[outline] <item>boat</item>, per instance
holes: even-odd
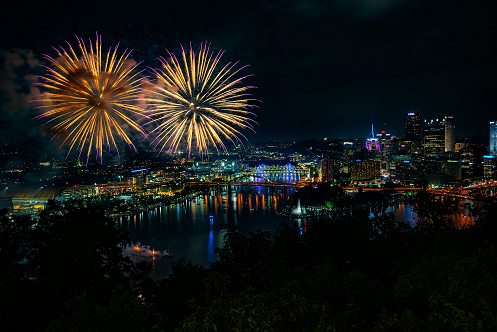
[[[137,244],[133,244],[129,245],[125,248],[123,252],[123,256],[127,257],[131,256],[147,258],[155,258],[172,257],[175,255],[170,253],[169,254],[169,249],[164,251],[155,251],[153,248],[151,251],[150,246],[143,246],[138,242]]]

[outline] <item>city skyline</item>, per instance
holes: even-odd
[[[220,2],[209,6],[199,2],[165,4],[155,3],[137,10],[135,4],[120,1],[118,10],[110,3],[100,4],[95,12],[91,5],[76,8],[59,2],[43,5],[10,3],[4,7],[1,23],[4,34],[1,50],[1,69],[2,94],[0,102],[2,142],[15,145],[30,144],[41,147],[51,144],[38,123],[32,120],[38,113],[28,101],[38,92],[33,85],[44,66],[43,54],[56,55],[52,48],[73,40],[75,34],[86,40],[93,37],[97,31],[106,45],[115,45],[120,41],[120,47],[133,49],[133,60],[144,61],[142,69],[158,66],[158,58],[167,48],[177,53],[181,44],[196,47],[206,40],[215,50],[224,49],[226,61],[237,61],[251,66],[244,74],[254,74],[246,83],[255,86],[254,97],[262,102],[256,111],[256,134],[244,132],[249,141],[298,141],[315,137],[364,137],[371,124],[402,137],[404,112],[421,112],[423,118],[433,119],[451,115],[457,119],[456,136],[472,136],[487,133],[496,101],[495,67],[488,41],[492,39],[492,19],[496,6],[491,3],[456,1],[447,6],[445,2],[396,0],[387,2],[365,1],[361,2],[281,0],[254,2],[249,7]],[[59,146],[49,146],[50,150],[56,150]]]

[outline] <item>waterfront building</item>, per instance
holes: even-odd
[[[451,116],[447,116],[444,118],[445,128],[445,152],[454,152],[455,150],[455,125],[454,118]]]
[[[10,213],[17,215],[22,214],[28,214],[35,217],[40,211],[42,211],[49,200],[54,199],[60,195],[65,189],[64,187],[37,187],[35,188],[8,188],[0,190],[0,199],[3,207],[8,208]]]
[[[497,121],[492,121],[488,124],[490,124],[489,143],[489,151],[490,155],[497,155]]]
[[[404,127],[405,131],[404,138],[407,140],[418,143],[421,141],[421,127],[420,112],[405,112],[405,120]]]

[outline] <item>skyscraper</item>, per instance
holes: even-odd
[[[375,137],[374,133],[373,124],[372,125],[372,130],[365,144],[367,149],[371,152],[373,150],[378,151],[376,152],[381,152],[381,148],[380,141]]]
[[[420,142],[421,140],[420,112],[405,112],[405,136],[404,134],[405,139],[409,140],[413,142]]]
[[[331,155],[328,155],[328,156],[322,159],[321,162],[321,166],[322,182],[328,182],[333,180],[333,159]]]
[[[432,120],[429,121],[425,120],[424,125],[423,137],[424,141],[423,143],[424,153],[425,157],[430,158],[436,158],[444,156],[445,146],[445,120],[439,121],[437,118],[436,121]]]
[[[497,121],[491,121],[490,124],[489,143],[489,149],[490,155],[497,155]]]
[[[454,152],[455,148],[455,125],[454,118],[451,116],[447,116],[444,118],[445,126],[445,152]]]
[[[483,169],[484,177],[487,178],[495,178],[497,174],[497,166],[496,157],[492,155],[484,155],[483,158]]]

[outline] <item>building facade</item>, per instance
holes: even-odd
[[[365,182],[372,182],[380,179],[380,162],[372,160],[356,160],[352,162],[351,161],[350,165],[351,183]]]
[[[444,167],[445,173],[452,175],[454,178],[454,180],[458,181],[462,180],[462,165],[461,161],[457,160],[446,160],[444,164]]]
[[[426,119],[424,123],[423,138],[423,144],[424,154],[425,158],[439,158],[443,156],[445,151],[445,120],[439,121],[437,118],[436,120],[432,120],[428,121]]]
[[[329,154],[328,156],[322,159],[321,162],[321,166],[322,182],[328,182],[333,180],[333,159]]]
[[[490,124],[489,143],[489,151],[490,155],[497,155],[497,121],[492,121],[488,124]]]
[[[483,172],[484,178],[491,179],[495,179],[497,174],[497,163],[496,156],[492,155],[484,155],[483,158]]]
[[[454,118],[451,116],[446,116],[444,120],[445,124],[445,152],[454,152],[455,150],[455,125]]]
[[[421,140],[421,127],[420,112],[405,112],[405,121],[404,125],[405,133],[404,138],[413,142],[420,142]]]

